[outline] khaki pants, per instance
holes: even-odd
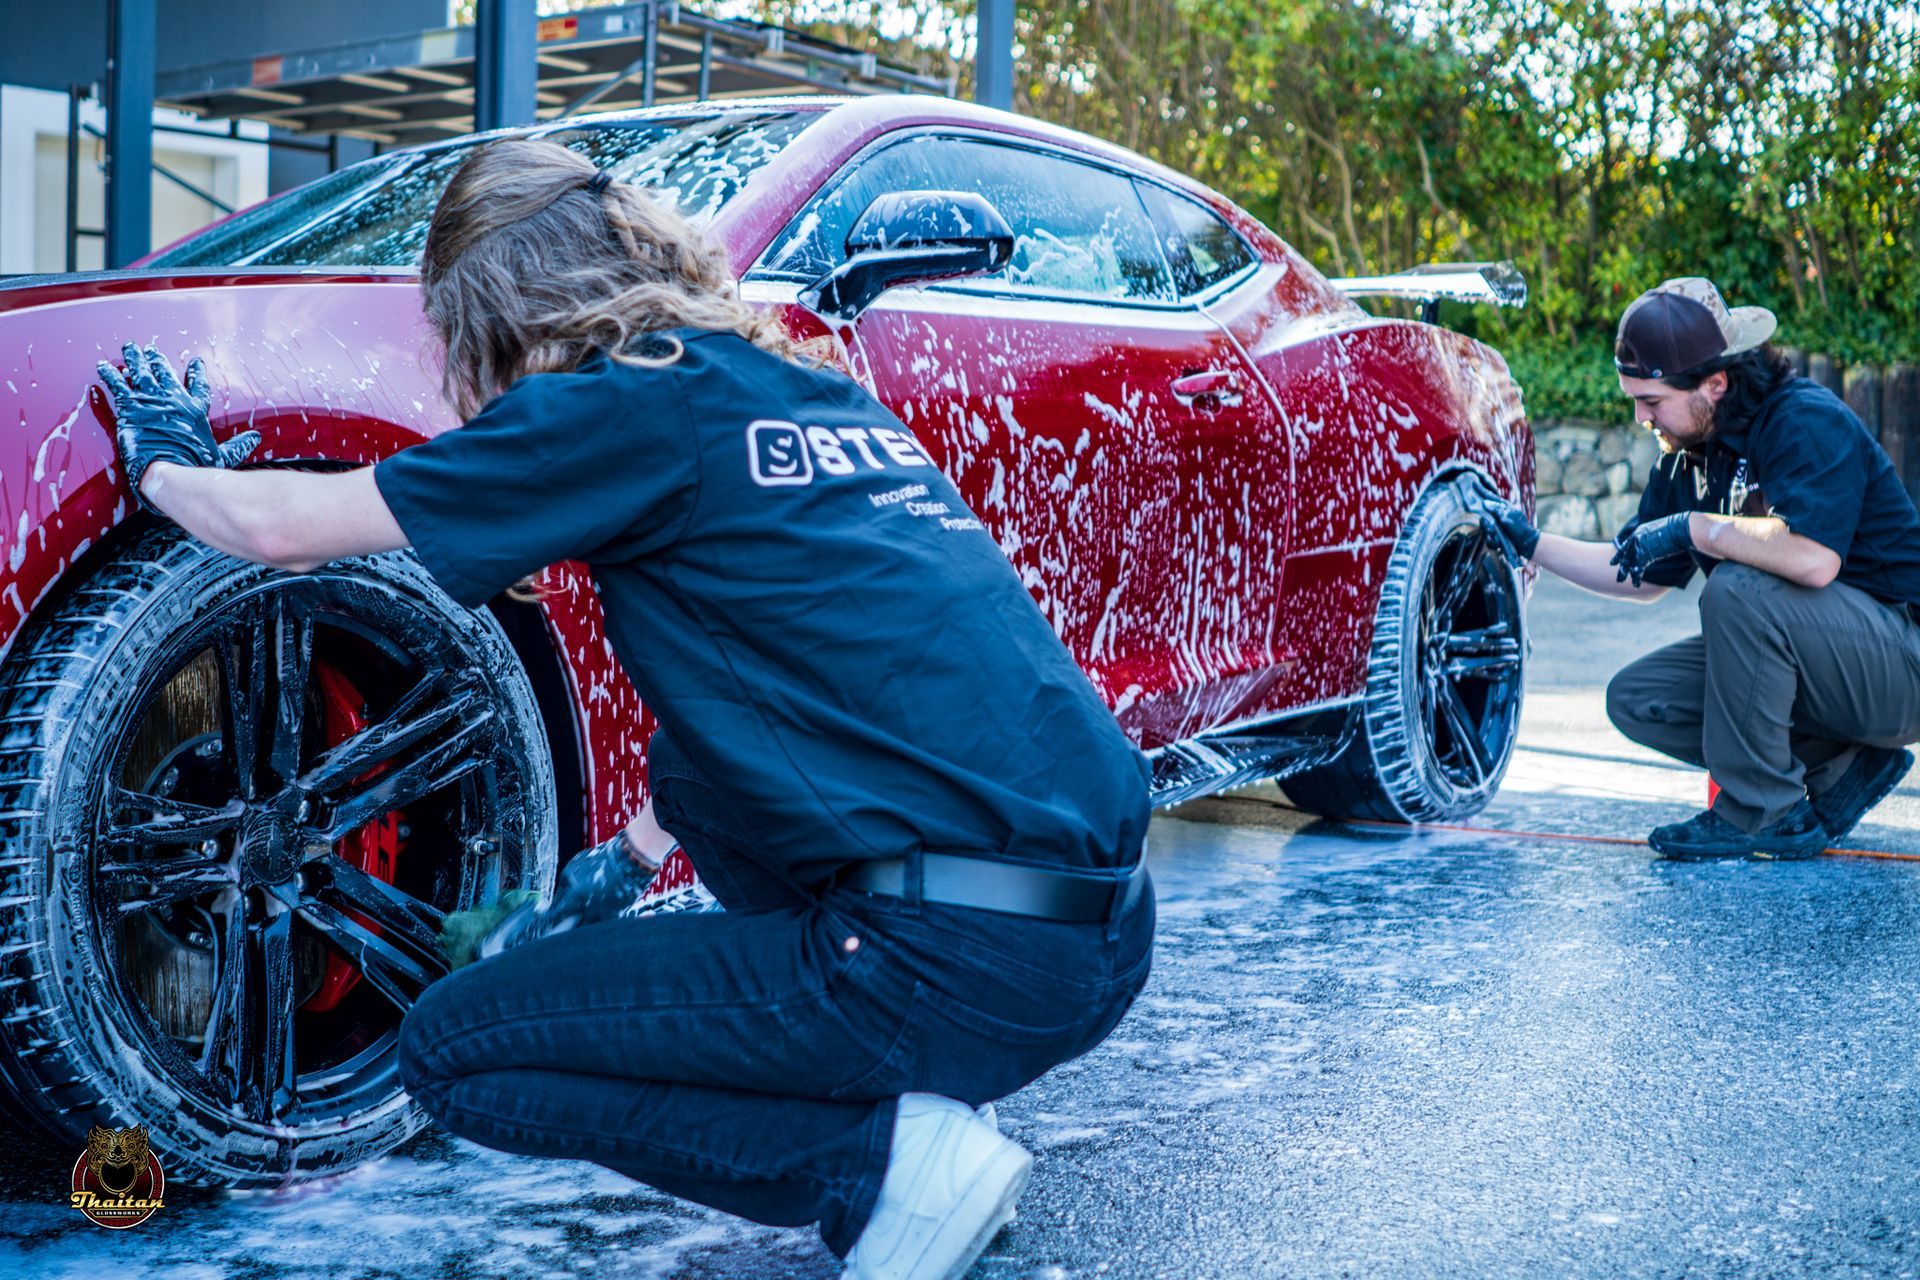
[[[1714,810],[1746,831],[1769,825],[1784,816],[1805,794],[1820,795],[1840,779],[1862,745],[1897,747],[1920,740],[1920,627],[1900,609],[1838,582],[1815,590],[1744,565],[1725,562],[1710,575],[1700,598],[1702,634],[1658,650],[1620,670],[1607,689],[1607,712],[1614,725],[1631,740],[1707,770],[1722,789]]]

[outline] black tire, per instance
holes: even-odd
[[[1497,792],[1510,758],[1519,722],[1526,648],[1520,579],[1465,503],[1472,479],[1462,477],[1432,485],[1413,507],[1390,560],[1376,613],[1365,688],[1354,739],[1332,763],[1285,779],[1281,785],[1295,804],[1324,816],[1414,823],[1457,821],[1480,811]]]
[[[514,887],[550,888],[556,860],[556,807],[549,750],[528,680],[495,619],[453,603],[409,554],[347,559],[308,575],[285,574],[223,555],[168,528],[143,533],[21,637],[0,674],[0,1071],[12,1112],[78,1152],[90,1127],[146,1125],[169,1180],[240,1187],[269,1186],[348,1167],[392,1149],[426,1123],[398,1082],[394,1034],[407,1004],[445,970],[434,943],[442,914],[479,905]]]

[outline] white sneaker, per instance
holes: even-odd
[[[1027,1151],[1004,1137],[971,1108],[956,1100],[927,1093],[910,1093],[900,1097],[888,1167],[871,1219],[848,1257],[842,1280],[959,1280],[1013,1215],[1013,1207],[1029,1176],[1033,1159]]]

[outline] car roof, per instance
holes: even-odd
[[[383,155],[401,155],[442,150],[484,139],[535,138],[572,129],[602,127],[695,115],[803,112],[834,115],[836,121],[877,134],[905,124],[951,124],[1043,141],[1129,167],[1214,201],[1219,194],[1184,174],[1116,144],[1048,122],[962,100],[927,94],[832,95],[810,94],[682,102],[552,119],[396,149]]]
[[[1058,125],[934,94],[829,95],[809,94],[683,102],[559,118],[397,148],[358,163],[377,164],[404,157],[421,157],[492,140],[547,137],[558,133],[688,117],[806,113],[821,119],[792,141],[744,193],[721,210],[709,231],[730,245],[742,272],[792,213],[783,195],[793,175],[830,171],[887,134],[906,129],[953,127],[1037,141],[1111,163],[1183,191],[1239,222],[1243,233],[1257,234],[1263,227],[1219,193],[1197,181],[1117,145]],[[149,257],[170,251],[168,244]]]

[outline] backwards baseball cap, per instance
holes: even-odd
[[[1776,316],[1765,307],[1751,306],[1728,309],[1713,282],[1701,277],[1671,278],[1643,294],[1628,307],[1617,329],[1615,365],[1619,373],[1630,377],[1654,379],[1689,373],[1706,362],[1759,347],[1771,337],[1777,326]]]

